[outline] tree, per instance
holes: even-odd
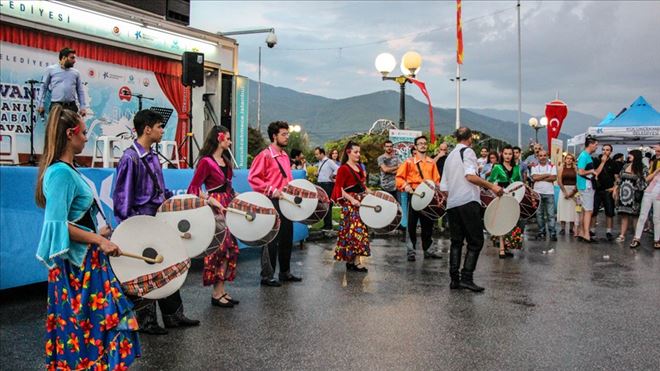
[[[251,166],[252,161],[256,155],[264,149],[268,145],[266,141],[260,132],[256,128],[248,127],[248,167]]]

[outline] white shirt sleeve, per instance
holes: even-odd
[[[467,175],[478,175],[477,170],[478,167],[476,154],[471,148],[467,148],[464,152],[463,161],[464,173],[467,177]]]
[[[534,166],[532,166],[531,169],[530,173],[533,177],[533,175],[537,175],[539,174],[539,170],[540,166],[536,165]]]
[[[557,167],[553,165],[552,167],[551,165],[550,171],[550,175],[555,176],[557,175]]]

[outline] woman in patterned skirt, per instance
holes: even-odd
[[[501,160],[494,164],[487,180],[498,185],[503,188],[507,187],[512,183],[522,181],[519,165],[514,162],[513,155],[513,150],[511,146],[507,145],[502,150]],[[523,241],[522,230],[517,223],[512,230],[502,236],[492,236],[492,240],[496,245],[499,240],[499,258],[503,259],[509,257],[513,257],[513,255],[509,250],[522,248]]]
[[[367,229],[359,215],[360,202],[365,192],[370,192],[366,185],[366,175],[360,164],[360,146],[356,143],[350,140],[344,150],[341,165],[338,170],[332,194],[333,201],[341,206],[341,217],[337,245],[335,251],[335,259],[339,261],[346,261],[347,271],[367,272],[368,270],[363,264],[361,257],[370,255],[369,237]]]
[[[46,361],[48,369],[73,369],[126,370],[141,353],[137,333],[138,326],[130,302],[123,293],[119,283],[110,265],[108,255],[117,256],[121,253],[120,248],[107,239],[111,232],[107,225],[99,229],[96,224],[96,217],[100,210],[95,202],[92,190],[73,165],[75,155],[81,153],[87,141],[85,125],[78,114],[56,106],[50,113],[35,195],[37,205],[45,209],[44,223],[36,257],[49,267],[46,331]]]
[[[208,200],[211,205],[221,212],[227,207],[234,197],[234,191],[231,184],[232,176],[231,156],[229,150],[231,143],[230,134],[225,127],[216,125],[211,129],[199,154],[200,159],[187,193],[198,195]],[[239,250],[236,240],[227,230],[224,241],[215,240],[211,243],[217,244],[218,248],[213,252],[204,258],[203,282],[205,286],[213,285],[213,290],[211,304],[215,306],[229,308],[240,303],[225,291],[225,282],[234,280],[236,275],[236,269]],[[202,184],[206,189],[207,193],[202,192]]]
[[[645,179],[648,175],[648,168],[642,163],[642,153],[638,150],[631,150],[628,155],[628,162],[621,171],[618,178],[613,191],[613,196],[617,206],[617,212],[621,217],[621,231],[616,240],[618,242],[624,242],[629,224],[636,225],[640,211],[642,198],[646,183]]]

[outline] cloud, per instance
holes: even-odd
[[[435,105],[452,108],[455,103],[455,85],[448,80],[455,76],[455,2],[255,2],[193,1],[191,5],[191,26],[210,31],[271,27],[275,27],[279,43],[274,49],[262,48],[262,80],[269,83],[335,98],[341,98],[397,88],[395,84],[381,81],[373,65],[375,57],[382,52],[391,52],[398,61],[407,50],[416,50],[423,56],[423,67],[418,77],[426,82]],[[629,104],[639,95],[644,95],[653,104],[660,108],[660,48],[653,35],[660,35],[660,23],[656,20],[660,11],[660,2],[594,2],[559,1],[555,2],[523,2],[521,8],[523,84],[523,110],[537,114],[556,93],[568,103],[570,109],[602,116]],[[515,1],[464,1],[463,6],[465,61],[460,74],[468,79],[462,86],[462,106],[517,109],[517,29]],[[257,79],[257,48],[264,45],[265,35],[234,36],[240,44],[239,67],[242,74]],[[406,91],[420,100],[424,98],[413,88]]]

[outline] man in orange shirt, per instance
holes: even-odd
[[[440,181],[440,177],[435,163],[432,158],[426,156],[428,145],[428,139],[424,136],[418,136],[414,142],[416,152],[415,156],[409,158],[399,167],[396,177],[396,186],[400,191],[412,194],[417,187],[424,181],[432,181],[436,186]],[[428,250],[432,244],[432,236],[434,220],[413,209],[410,202],[408,205],[408,231],[412,246],[408,251],[408,261],[416,261],[415,253],[417,240],[416,233],[418,219],[421,224],[422,229],[421,233],[422,245],[425,258],[438,259],[443,258],[438,254]]]

